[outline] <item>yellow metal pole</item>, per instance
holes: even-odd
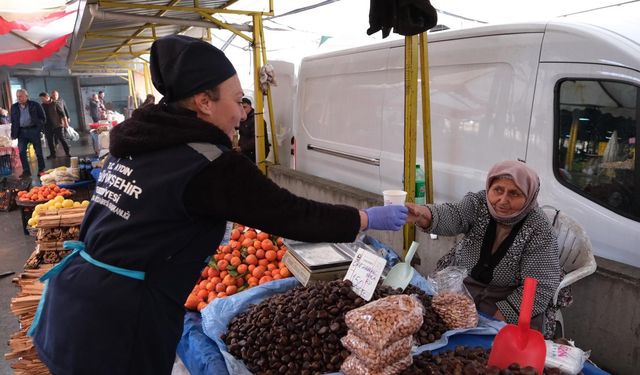
[[[417,94],[419,38],[416,36],[405,36],[405,102],[404,109],[405,113],[404,126],[404,188],[407,193],[407,200],[414,203],[415,191],[415,175],[417,120]],[[404,230],[404,248],[405,254],[415,237],[415,229],[413,225],[405,225]]]
[[[573,165],[576,145],[577,141],[577,137],[579,120],[580,115],[574,113],[570,131],[569,141],[567,149],[565,170],[569,171],[573,170]]]
[[[253,14],[253,45],[252,45],[254,61],[254,82],[255,128],[256,140],[255,144],[256,149],[257,165],[260,170],[264,173],[266,173],[265,155],[264,148],[265,137],[264,133],[263,94],[260,84],[259,70],[262,64],[261,61],[261,51],[262,46],[261,41],[261,35],[260,31],[261,27],[261,14]]]
[[[137,99],[135,93],[135,85],[133,72],[132,68],[127,70],[128,74],[129,90],[129,95],[133,98],[134,108],[137,108]]]
[[[422,110],[423,136],[423,146],[426,190],[426,203],[434,203],[433,192],[433,174],[431,133],[430,110],[430,89],[429,74],[428,51],[428,47],[427,32],[420,33],[420,58],[421,88]]]
[[[269,125],[271,133],[271,142],[274,158],[274,164],[279,164],[278,147],[276,134],[275,117],[273,109],[273,100],[270,86],[268,86],[267,95],[267,99],[269,114]],[[265,46],[264,30],[261,23],[260,32],[261,37],[260,39],[262,46],[262,60],[264,65],[267,65],[266,44]],[[266,136],[268,141],[268,134],[264,136]]]
[[[149,65],[148,63],[143,63],[143,67],[145,86],[146,94],[151,94],[152,92],[152,84]]]

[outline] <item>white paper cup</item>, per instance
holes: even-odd
[[[407,192],[400,190],[384,190],[383,193],[384,206],[391,205],[404,205],[406,200]]]

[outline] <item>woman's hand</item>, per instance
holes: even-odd
[[[419,205],[412,203],[405,203],[408,209],[408,213],[407,222],[412,222],[419,226],[423,228],[427,228],[431,226],[432,219],[432,215],[430,209],[425,206]]]
[[[506,321],[506,317],[502,314],[500,310],[498,308],[495,313],[493,317],[498,320],[505,321]]]

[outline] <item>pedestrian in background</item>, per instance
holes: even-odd
[[[105,99],[105,95],[104,91],[99,91],[98,94],[98,100],[99,116],[101,120],[103,120],[107,119],[107,112]]]
[[[52,90],[50,95],[51,99],[55,102],[58,102],[63,110],[64,113],[67,121],[67,125],[71,125],[71,121],[67,107],[65,102],[64,99],[60,98],[59,93],[57,90]]]
[[[63,109],[59,102],[53,101],[51,97],[45,92],[39,94],[46,116],[46,120],[44,128],[44,132],[50,152],[46,159],[56,158],[56,151],[58,143],[62,144],[66,156],[70,158],[69,146],[63,136],[63,130],[68,127],[68,122]]]
[[[43,174],[45,167],[45,163],[42,151],[42,147],[40,134],[45,124],[46,118],[45,112],[40,104],[34,101],[28,99],[28,92],[24,89],[18,89],[16,92],[17,102],[12,105],[11,110],[11,139],[18,139],[19,153],[23,169],[23,173],[18,177],[22,178],[31,176],[29,162],[27,156],[28,144],[32,143],[37,157],[38,173]]]
[[[89,110],[90,116],[93,122],[94,123],[98,123],[100,119],[99,100],[98,94],[94,93],[89,100]]]
[[[246,115],[246,119],[240,122],[238,129],[239,135],[240,136],[238,144],[239,150],[254,163],[256,163],[255,129],[255,111],[249,98],[243,96],[242,101],[242,107]],[[266,121],[264,121],[265,151],[265,158],[269,154],[270,148],[270,144],[268,140],[267,125]]]

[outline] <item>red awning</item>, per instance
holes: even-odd
[[[11,66],[18,64],[28,64],[36,61],[40,61],[50,56],[60,50],[61,47],[65,45],[67,38],[72,34],[67,34],[51,41],[39,48],[34,47],[31,49],[5,53],[0,53],[0,65]]]

